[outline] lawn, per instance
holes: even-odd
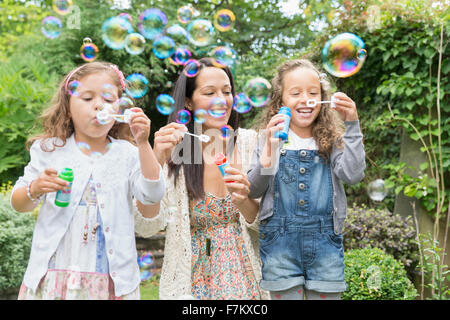
[[[142,281],[140,285],[140,290],[141,300],[159,300],[159,284],[160,276],[161,275],[157,274],[145,281]]]

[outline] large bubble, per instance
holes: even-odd
[[[168,60],[171,64],[178,65],[182,65],[184,66],[189,60],[191,56],[191,52],[187,48],[183,47],[178,47],[180,48],[176,48],[174,53],[172,55]]]
[[[42,23],[41,30],[45,37],[49,38],[50,39],[54,39],[58,37],[60,35],[62,27],[62,22],[57,18],[53,16],[48,16],[42,20]]]
[[[233,108],[236,112],[241,113],[241,114],[249,112],[252,108],[252,106],[244,93],[239,93],[234,97]]]
[[[210,53],[210,55],[213,59],[213,62],[215,66],[220,67],[226,67],[224,66],[230,67],[234,64],[237,57],[237,55],[235,51],[227,46],[220,46],[213,48]]]
[[[137,33],[132,33],[128,34],[125,40],[125,49],[128,53],[133,55],[137,55],[143,52],[145,47],[145,43],[146,43],[145,39],[141,34]]]
[[[329,73],[336,77],[344,78],[355,74],[360,70],[367,56],[367,53],[365,49],[365,45],[362,39],[356,35],[351,33],[342,33],[331,39],[326,43],[322,51],[323,66]]]
[[[159,112],[164,115],[168,115],[172,113],[174,111],[175,107],[175,102],[173,98],[170,95],[166,94],[161,94],[157,97],[156,102],[156,107]]]
[[[82,59],[87,62],[91,62],[95,60],[97,58],[98,48],[92,41],[90,38],[86,38],[83,40],[83,44],[80,49],[80,54]]]
[[[235,17],[234,13],[230,10],[226,9],[222,9],[217,12],[214,16],[214,25],[216,29],[222,32],[229,31],[233,26],[235,21]]]
[[[54,11],[61,15],[67,15],[70,11],[70,9],[72,5],[72,0],[53,0],[53,4],[52,6]]]
[[[133,98],[140,98],[144,96],[147,92],[148,90],[148,84],[149,82],[147,78],[141,74],[137,73],[133,73],[126,78],[126,86],[125,90],[127,94]]]
[[[257,77],[250,80],[246,83],[244,88],[244,92],[247,97],[248,101],[255,107],[262,107],[266,105],[270,100],[271,88],[269,81],[261,77]]]
[[[187,31],[189,34],[189,41],[196,46],[201,47],[209,45],[213,40],[215,33],[214,28],[209,20],[201,19],[196,19],[191,22],[187,27]]]
[[[117,17],[112,17],[107,19],[102,25],[102,38],[104,42],[109,48],[117,50],[125,48],[127,35],[133,32],[132,27],[128,20],[121,17],[115,16]]]
[[[166,36],[159,36],[154,40],[153,45],[153,54],[160,59],[165,59],[170,57],[175,51],[175,42],[170,37]]]
[[[166,29],[166,34],[172,38],[175,42],[180,43],[184,43],[186,42],[188,38],[188,34],[186,30],[181,26],[179,24],[176,24],[172,25]]]
[[[384,180],[380,179],[377,179],[369,183],[367,190],[369,196],[372,200],[377,201],[383,201],[384,199],[387,195],[387,189],[386,189]]]
[[[226,102],[223,98],[217,97],[212,99],[208,107],[208,114],[215,118],[221,118],[225,116],[227,112],[227,107],[228,109]]]
[[[186,5],[181,7],[177,9],[177,15],[178,21],[179,21],[184,24],[185,24],[191,21],[191,20],[194,16],[194,11],[193,7],[189,6],[190,5]]]
[[[150,39],[154,39],[163,32],[168,22],[166,15],[160,10],[155,8],[151,8],[146,10],[140,14],[138,27],[139,31],[145,38]]]

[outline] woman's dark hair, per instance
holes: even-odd
[[[200,199],[204,197],[203,174],[203,161],[199,164],[194,161],[194,157],[196,153],[201,153],[202,148],[198,139],[185,139],[181,142],[184,143],[183,149],[191,147],[190,151],[191,158],[189,163],[174,164],[170,159],[168,164],[169,172],[169,176],[174,175],[175,186],[178,178],[181,165],[183,169],[189,198]],[[175,122],[177,113],[181,110],[185,109],[186,98],[192,99],[193,93],[197,86],[196,80],[202,69],[206,67],[217,67],[213,62],[212,58],[205,57],[197,61],[200,63],[200,72],[194,77],[188,77],[182,72],[176,82],[172,95],[175,101],[175,109],[168,118],[168,123]],[[238,113],[233,109],[227,124],[231,126],[236,134],[239,125],[239,120]],[[227,67],[220,68],[226,73],[230,81],[233,98],[235,95],[235,88],[231,70]],[[189,132],[194,133],[194,123],[193,119],[186,125]],[[234,146],[236,141],[236,135],[235,135],[231,141]],[[182,156],[182,150],[179,155]]]

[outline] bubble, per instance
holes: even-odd
[[[227,112],[227,107],[228,109],[226,102],[223,98],[217,97],[213,99],[212,99],[209,105],[208,112],[212,117],[217,118],[221,118],[225,116]]]
[[[365,45],[361,38],[351,33],[342,33],[331,39],[326,43],[322,51],[322,57],[324,68],[331,74],[336,77],[344,78],[355,74],[360,70],[366,58],[367,54],[366,50],[364,49]]]
[[[252,106],[244,93],[239,93],[234,97],[233,108],[236,112],[240,113],[242,113],[240,114],[249,112],[252,108]]]
[[[232,49],[226,46],[219,46],[215,48],[210,52],[210,55],[213,59],[213,64],[218,67],[223,67],[227,66],[229,67],[233,65],[236,59],[236,52]]]
[[[228,31],[233,27],[235,20],[235,16],[233,12],[227,9],[222,9],[217,12],[214,16],[214,25],[216,29],[222,32],[224,32]]]
[[[188,34],[186,30],[181,26],[178,24],[174,24],[166,29],[166,34],[172,38],[175,42],[184,43],[188,38]]]
[[[90,145],[84,142],[77,142],[77,147],[84,153],[88,155],[90,154],[91,150]]]
[[[255,107],[263,107],[268,103],[270,99],[271,87],[270,83],[266,79],[259,77],[252,79],[247,82],[244,88],[244,92],[247,97],[248,101]]]
[[[207,111],[204,109],[199,109],[194,112],[194,121],[201,124],[205,122],[206,120],[207,115]]]
[[[194,77],[199,73],[201,65],[198,61],[194,59],[191,59],[186,62],[185,67],[183,71],[186,76],[189,77]]]
[[[87,62],[91,62],[95,60],[97,58],[98,48],[92,41],[90,38],[84,38],[83,40],[83,44],[80,49],[80,54],[82,59]]]
[[[175,106],[175,102],[173,98],[170,95],[166,94],[161,94],[157,97],[156,102],[156,107],[159,112],[164,115],[168,115],[172,113],[174,110]]]
[[[61,21],[57,18],[53,16],[49,16],[45,18],[44,18],[41,23],[42,25],[41,30],[45,37],[52,39],[53,39],[57,38],[60,34],[62,28],[62,24]]]
[[[169,59],[168,59],[171,64],[178,65],[182,65],[184,66],[189,60],[191,56],[191,52],[186,48],[180,47],[182,48],[176,48],[175,52],[172,55]]]
[[[70,9],[72,5],[72,1],[70,0],[53,0],[53,4],[52,6],[54,11],[59,14],[62,15],[67,15],[70,11]]]
[[[154,258],[151,252],[144,252],[143,254],[139,256],[137,260],[139,268],[140,268],[140,275],[141,281],[145,281],[152,277],[154,273],[155,269],[155,263]]]
[[[96,115],[96,118],[99,124],[104,125],[108,124],[109,123],[113,120],[111,116],[109,111],[105,109],[98,111]]]
[[[160,59],[165,59],[170,57],[175,51],[175,42],[169,37],[165,36],[161,36],[157,38],[156,38],[154,42],[153,43],[153,54]]]
[[[69,95],[73,96],[77,96],[80,94],[81,82],[76,80],[74,80],[69,83],[67,88],[68,90]]]
[[[128,13],[123,12],[119,14],[118,17],[121,18],[125,19],[130,23],[132,23],[132,18],[130,14]]]
[[[221,131],[221,138],[225,140],[230,138],[232,135],[234,130],[233,129],[230,125],[225,125],[220,129]]]
[[[179,8],[178,7],[177,14],[177,18],[181,23],[185,24],[191,21],[191,20],[194,16],[194,10],[191,6],[187,5]]]
[[[387,195],[387,189],[386,189],[384,180],[380,179],[376,179],[376,180],[369,183],[367,190],[369,197],[374,201],[383,201],[384,199]]]
[[[134,107],[134,102],[128,96],[124,95],[118,101],[118,114],[119,114],[123,115],[127,109],[130,109]]]
[[[150,39],[155,39],[158,35],[162,33],[168,22],[166,15],[160,10],[155,8],[146,9],[146,10],[140,14],[138,27],[139,31],[145,38]]]
[[[102,38],[104,42],[109,48],[117,50],[125,48],[126,40],[128,34],[133,32],[132,27],[128,20],[117,16],[113,17],[107,19],[102,25]]]
[[[141,34],[137,33],[131,33],[126,36],[125,43],[125,49],[128,53],[133,55],[137,55],[143,52],[144,51],[144,47],[146,42],[144,37]]]
[[[144,96],[147,92],[148,90],[148,84],[149,82],[146,77],[141,74],[137,73],[133,73],[126,78],[126,86],[125,90],[127,94],[133,98],[140,98]]]
[[[182,124],[186,124],[190,122],[191,116],[190,112],[189,111],[184,109],[185,110],[182,110],[178,111],[176,118],[176,122]]]
[[[196,19],[191,22],[187,27],[187,31],[189,34],[189,41],[196,46],[200,47],[208,45],[212,42],[215,33],[212,25],[210,21],[203,19]]]
[[[113,85],[108,83],[103,85],[101,91],[101,95],[103,98],[104,99],[109,102],[114,102],[115,95],[113,95],[117,92],[117,88]]]

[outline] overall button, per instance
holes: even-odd
[[[267,220],[265,220],[261,221],[262,226],[263,225],[266,225],[267,224]]]
[[[299,170],[301,174],[304,174],[306,171],[306,169],[302,167],[303,168],[299,168],[301,169]]]
[[[281,155],[285,155],[286,153],[286,148],[285,150],[284,148],[280,150],[281,154]]]
[[[299,189],[302,190],[306,189],[305,188],[305,185],[302,183],[299,184]]]
[[[306,151],[302,150],[300,153],[301,157],[305,157],[306,155]]]
[[[264,234],[261,233],[260,236],[261,239],[264,239],[265,238]]]
[[[305,204],[305,200],[302,199],[298,201],[298,203],[301,207],[302,206]]]

